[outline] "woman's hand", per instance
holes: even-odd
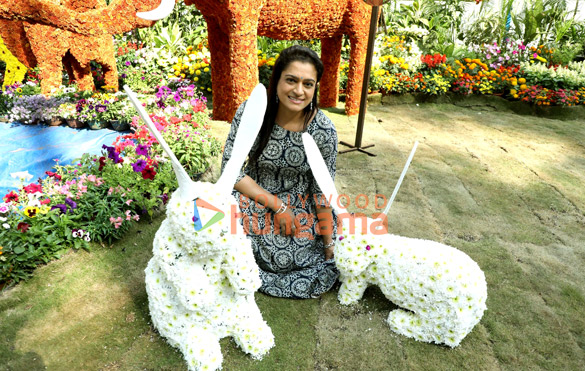
[[[332,246],[324,249],[325,257],[325,259],[326,261],[332,259],[334,256],[334,247],[335,245]],[[325,247],[333,241],[331,235],[323,235],[323,243]]]
[[[291,209],[287,208],[284,212],[275,214],[275,226],[278,225],[281,236],[295,236],[297,229],[300,229],[300,225],[297,226],[298,220],[295,219],[295,216]]]
[[[325,255],[325,261],[327,261],[333,258],[334,256],[334,246],[332,246],[332,247],[324,249]]]

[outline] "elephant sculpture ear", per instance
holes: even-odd
[[[175,4],[175,0],[161,0],[160,4],[157,8],[147,12],[139,12],[135,14],[139,17],[146,20],[155,21],[162,19],[170,15],[174,8]]]

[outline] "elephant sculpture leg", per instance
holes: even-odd
[[[213,65],[211,69],[213,89],[213,96],[217,98],[213,100],[213,119],[220,120],[230,121],[233,115],[230,117],[228,103],[234,100],[233,93],[233,89],[231,83],[233,80],[229,60],[230,47],[228,36],[222,29],[217,20],[211,17],[206,17],[208,29],[208,41],[210,46],[211,58]],[[219,83],[225,81],[230,83]]]
[[[111,37],[105,37],[91,38],[83,36],[76,36],[78,40],[81,37],[87,38],[87,43],[95,43],[100,45],[101,52],[97,52],[88,53],[83,47],[77,44],[71,48],[71,52],[75,60],[79,62],[80,67],[79,72],[80,76],[75,78],[80,80],[80,89],[83,85],[83,90],[92,90],[95,88],[90,63],[93,60],[101,65],[104,75],[105,84],[114,87],[117,91],[118,85],[118,77],[113,41]]]
[[[66,36],[59,34],[53,27],[39,24],[30,24],[25,21],[25,28],[28,40],[29,40],[31,49],[37,60],[41,79],[41,92],[46,95],[50,94],[52,90],[58,88],[62,82],[62,56],[66,53],[66,48],[59,50],[47,46],[47,35],[53,36],[55,40],[61,40]]]
[[[107,86],[114,88],[114,90],[118,90],[119,86],[118,73],[116,66],[116,61],[114,55],[103,56],[101,59],[96,59],[97,62],[101,64],[104,72],[104,81]]]
[[[230,101],[226,112],[220,112],[221,115],[226,114],[225,119],[231,119],[234,115],[239,105],[238,102],[243,102],[258,83],[258,65],[257,54],[249,52],[251,44],[256,46],[257,41],[258,11],[255,16],[251,13],[239,18],[240,24],[235,21],[231,21],[232,26],[229,37],[231,41],[230,46],[231,51],[230,56],[231,58],[230,63],[233,85],[232,89],[234,99]],[[242,30],[252,30],[245,32]]]
[[[349,39],[351,44],[350,59],[347,87],[346,93],[346,97],[352,97],[352,99],[346,99],[345,110],[347,115],[356,115],[359,111],[359,107],[363,82],[364,69],[367,49],[367,39],[361,38],[350,35]]]
[[[319,92],[319,106],[324,108],[335,107],[338,99],[339,73],[338,69],[340,61],[342,40],[342,34],[331,38],[325,38],[321,39],[321,56],[324,66],[324,71]]]

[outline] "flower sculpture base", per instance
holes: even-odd
[[[240,212],[233,197],[221,196],[212,183],[196,182],[196,188],[200,190],[199,197],[220,210],[231,210],[224,217],[207,228],[196,231],[195,227],[201,207],[196,216],[194,201],[181,199],[178,190],[172,195],[167,207],[167,217],[155,235],[153,256],[146,269],[146,289],[148,294],[151,317],[156,328],[171,344],[181,350],[190,369],[205,369],[213,370],[221,368],[222,356],[219,339],[231,335],[242,350],[259,360],[275,344],[272,332],[264,320],[254,300],[254,293],[261,284],[258,268],[255,262],[250,241],[246,238],[241,226],[237,222],[237,234],[230,230],[231,213]]]
[[[336,247],[336,264],[340,272],[341,286],[338,297],[339,301],[344,304],[355,303],[360,299],[368,285],[377,285],[388,299],[402,308],[391,311],[387,320],[393,331],[420,341],[440,343],[453,347],[457,346],[481,319],[486,308],[487,288],[484,273],[468,255],[454,248],[434,241],[409,238],[389,234],[362,236],[348,233],[349,229],[344,225],[343,233]]]

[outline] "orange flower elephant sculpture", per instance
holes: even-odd
[[[42,93],[47,94],[60,85],[63,65],[71,78],[76,80],[81,90],[92,90],[94,86],[89,62],[93,60],[102,65],[106,84],[118,88],[118,80],[112,35],[129,31],[135,28],[151,26],[152,22],[137,17],[136,12],[154,9],[161,0],[112,0],[108,6],[104,0],[0,0],[0,35],[9,51],[28,68],[39,67]]]
[[[351,43],[350,66],[348,76],[346,111],[349,115],[358,113],[366,52],[371,8],[362,0],[314,0],[310,1],[292,0],[185,0],[186,5],[194,5],[201,11],[207,22],[212,63],[213,109],[214,119],[231,120],[239,104],[244,101],[258,82],[257,55],[257,35],[270,37],[275,39],[296,40],[322,39],[322,57],[325,67],[320,92],[320,107],[335,107],[338,96],[338,72],[343,34],[348,35]]]

